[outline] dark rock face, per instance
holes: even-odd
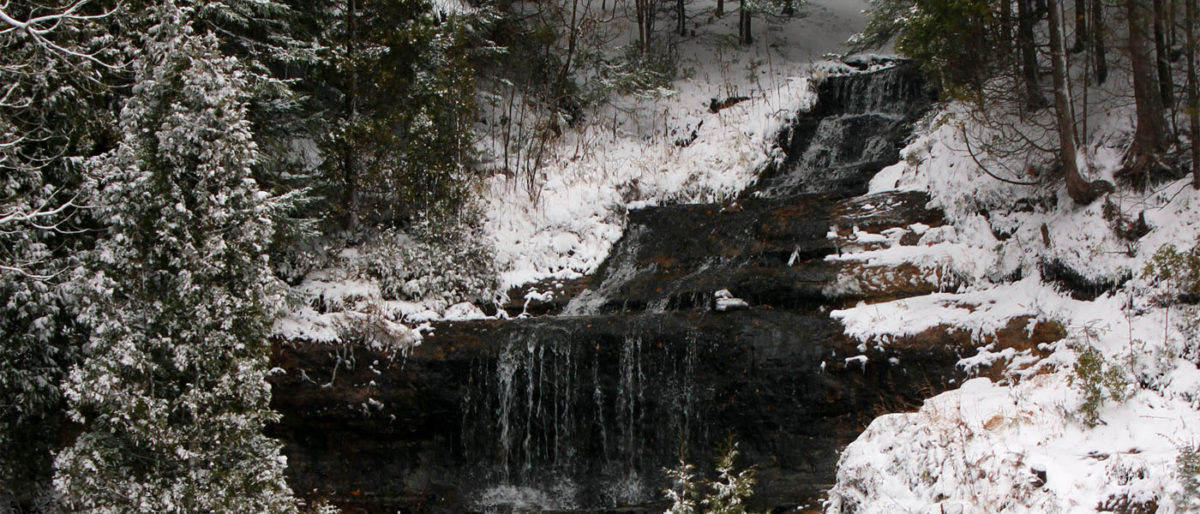
[[[877,232],[914,223],[941,224],[941,213],[927,209],[921,194],[890,194],[859,198],[871,173],[895,161],[905,126],[929,106],[930,98],[913,66],[903,63],[883,71],[831,78],[822,84],[818,106],[780,137],[794,167],[771,171],[758,187],[732,203],[670,206],[631,212],[626,234],[583,293],[566,305],[548,305],[538,312],[566,314],[515,320],[441,324],[407,355],[387,355],[359,345],[330,346],[281,341],[274,354],[274,405],[284,416],[271,433],[285,442],[290,485],[303,497],[333,501],[351,511],[377,512],[552,511],[662,511],[665,470],[682,457],[708,471],[723,441],[737,440],[744,464],[758,467],[753,509],[810,505],[833,480],[838,450],[880,413],[909,408],[962,376],[955,363],[967,342],[893,344],[882,350],[847,341],[826,311],[846,302],[927,293],[939,286],[906,279],[904,288],[832,288],[845,269],[825,259],[847,243],[839,227]],[[717,308],[730,296],[741,300],[736,311]]]
[[[836,201],[831,194],[794,195],[777,198],[744,198],[732,204],[677,205],[631,212],[626,232],[595,277],[591,287],[567,306],[567,313],[578,314],[649,311],[654,312],[711,308],[712,292],[724,289],[754,305],[776,308],[803,309],[864,298],[829,290],[842,267],[824,261],[826,256],[839,252],[839,239],[830,235],[831,226],[853,227],[872,232],[919,222],[932,226],[943,224],[941,213],[927,208],[928,197],[922,193],[892,193]]]
[[[839,336],[840,328],[824,315],[777,310],[752,309],[727,313],[668,313],[445,324],[407,356],[388,356],[359,346],[337,349],[322,344],[281,347],[275,362],[289,372],[275,377],[276,407],[286,415],[273,434],[288,442],[289,477],[296,492],[335,499],[350,510],[455,512],[522,507],[551,510],[662,510],[663,469],[675,464],[681,454],[708,470],[719,446],[730,436],[737,440],[745,462],[758,466],[757,508],[796,506],[812,499],[831,483],[839,446],[847,443],[881,409],[917,404],[933,388],[955,376],[956,346],[943,346],[912,351],[860,351]],[[849,358],[864,354],[866,362]]]

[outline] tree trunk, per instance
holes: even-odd
[[[1188,104],[1187,111],[1190,124],[1191,154],[1193,177],[1193,188],[1200,190],[1200,136],[1200,99],[1198,93],[1198,80],[1196,66],[1196,42],[1195,25],[1197,16],[1196,9],[1196,0],[1184,0],[1185,8],[1185,35],[1187,66],[1187,88]]]
[[[557,103],[563,100],[562,96],[566,90],[567,81],[570,76],[570,70],[573,63],[573,57],[576,50],[579,30],[578,9],[581,0],[573,0],[571,10],[567,50],[563,60],[563,64],[561,68],[555,84],[554,98]]]
[[[1074,36],[1074,43],[1071,49],[1071,53],[1079,53],[1086,49],[1087,41],[1087,0],[1074,0],[1074,27],[1075,31]]]
[[[677,31],[680,37],[687,35],[686,28],[686,17],[684,0],[677,0],[676,4],[677,16]]]
[[[1108,73],[1104,35],[1105,31],[1104,24],[1103,0],[1093,0],[1091,12],[1092,18],[1091,30],[1094,43],[1094,67],[1096,74],[1097,83],[1102,84],[1106,81]]]
[[[739,0],[739,39],[742,45],[752,45],[753,41],[751,31],[751,15],[745,0]]]
[[[1145,0],[1125,0],[1125,4],[1128,23],[1128,41],[1136,109],[1136,127],[1133,144],[1129,151],[1127,163],[1130,173],[1136,175],[1147,172],[1156,155],[1168,146],[1169,140],[1167,133],[1162,98],[1147,45],[1145,26],[1151,19],[1151,13],[1146,9]]]
[[[717,4],[715,14],[716,17],[721,17],[725,14],[724,11],[724,0],[717,0]]]
[[[1174,106],[1173,80],[1169,62],[1168,50],[1166,43],[1166,16],[1162,0],[1153,0],[1153,19],[1155,51],[1159,86],[1164,106]]]
[[[347,0],[346,11],[346,20],[345,59],[348,65],[348,85],[345,92],[344,106],[347,125],[353,127],[358,121],[358,70],[355,43],[357,37],[356,28],[356,0]],[[359,229],[359,203],[360,197],[358,184],[357,155],[352,134],[343,143],[343,160],[342,164],[343,182],[343,207],[345,211],[345,228],[352,233]]]
[[[1001,47],[1001,53],[1005,62],[1009,62],[1008,57],[1012,55],[1012,48],[1013,34],[1012,25],[1013,19],[1012,6],[1010,1],[1004,0],[1000,2],[1001,13],[1000,11],[1000,34],[997,42]]]
[[[1103,188],[1097,187],[1083,178],[1078,166],[1079,162],[1075,128],[1067,82],[1067,68],[1065,60],[1066,53],[1060,27],[1059,0],[1053,0],[1048,7],[1048,25],[1054,94],[1054,105],[1056,113],[1056,126],[1059,137],[1060,155],[1068,194],[1077,204],[1088,204],[1096,199]]]
[[[1022,69],[1026,92],[1026,104],[1032,109],[1039,109],[1046,106],[1047,102],[1039,86],[1038,75],[1037,50],[1035,46],[1034,25],[1035,21],[1031,6],[1031,0],[1017,0],[1018,10],[1018,45],[1022,60]]]
[[[638,40],[640,52],[644,55],[648,54],[650,50],[653,21],[654,12],[651,5],[653,0],[635,0],[635,7],[638,30]]]

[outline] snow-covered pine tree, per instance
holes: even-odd
[[[743,514],[747,511],[745,503],[752,495],[755,482],[755,471],[753,467],[743,470],[739,473],[734,474],[734,462],[738,454],[737,445],[731,439],[727,449],[718,462],[716,469],[718,473],[717,479],[709,483],[712,490],[702,502],[705,507],[705,512],[716,514]]]
[[[166,0],[156,8],[143,53],[134,60],[135,84],[120,116],[124,138],[114,151],[94,161],[101,185],[93,204],[109,232],[95,250],[95,271],[87,278],[92,293],[83,313],[94,332],[84,348],[85,360],[71,370],[65,389],[71,414],[84,430],[56,459],[55,486],[66,509],[110,512],[274,512],[295,510],[283,473],[284,463],[278,444],[263,435],[263,426],[276,416],[269,408],[269,387],[265,380],[268,329],[279,302],[279,290],[269,271],[266,250],[278,201],[259,189],[249,172],[258,155],[246,117],[246,80],[236,60],[220,56],[215,36],[190,33],[192,10]]]
[[[663,514],[696,514],[699,494],[699,485],[696,480],[696,476],[693,465],[687,463],[681,455],[679,464],[676,468],[664,470],[673,485],[663,491],[671,505]]]

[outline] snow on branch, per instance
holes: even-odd
[[[55,54],[86,60],[105,67],[111,66],[98,58],[95,52],[84,52],[63,46],[48,38],[65,23],[74,22],[92,21],[106,18],[120,8],[119,4],[115,9],[98,14],[84,14],[80,11],[91,0],[78,0],[57,11],[39,15],[30,15],[29,19],[21,20],[8,13],[10,4],[9,0],[4,0],[0,5],[0,36],[16,33],[24,33],[36,44]]]

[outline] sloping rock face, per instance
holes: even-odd
[[[734,203],[659,207],[631,212],[627,232],[603,267],[560,315],[511,320],[437,324],[421,345],[399,356],[356,345],[329,346],[292,341],[276,345],[273,406],[284,415],[271,433],[285,442],[290,485],[302,497],[333,502],[352,512],[583,511],[663,511],[664,471],[684,458],[707,471],[722,444],[735,439],[745,464],[756,466],[758,481],[752,508],[769,509],[810,505],[833,480],[838,450],[879,414],[911,407],[963,377],[955,365],[970,339],[946,338],[944,344],[894,344],[881,349],[846,340],[827,310],[851,302],[928,293],[944,285],[915,270],[892,270],[873,287],[837,287],[846,273],[869,274],[825,259],[849,244],[844,228],[875,232],[941,225],[941,213],[926,208],[927,198],[914,192],[860,197],[871,174],[895,160],[908,125],[930,105],[931,97],[912,64],[900,63],[886,70],[831,78],[822,85],[818,105],[779,137],[792,166],[768,172],[760,184]]]

